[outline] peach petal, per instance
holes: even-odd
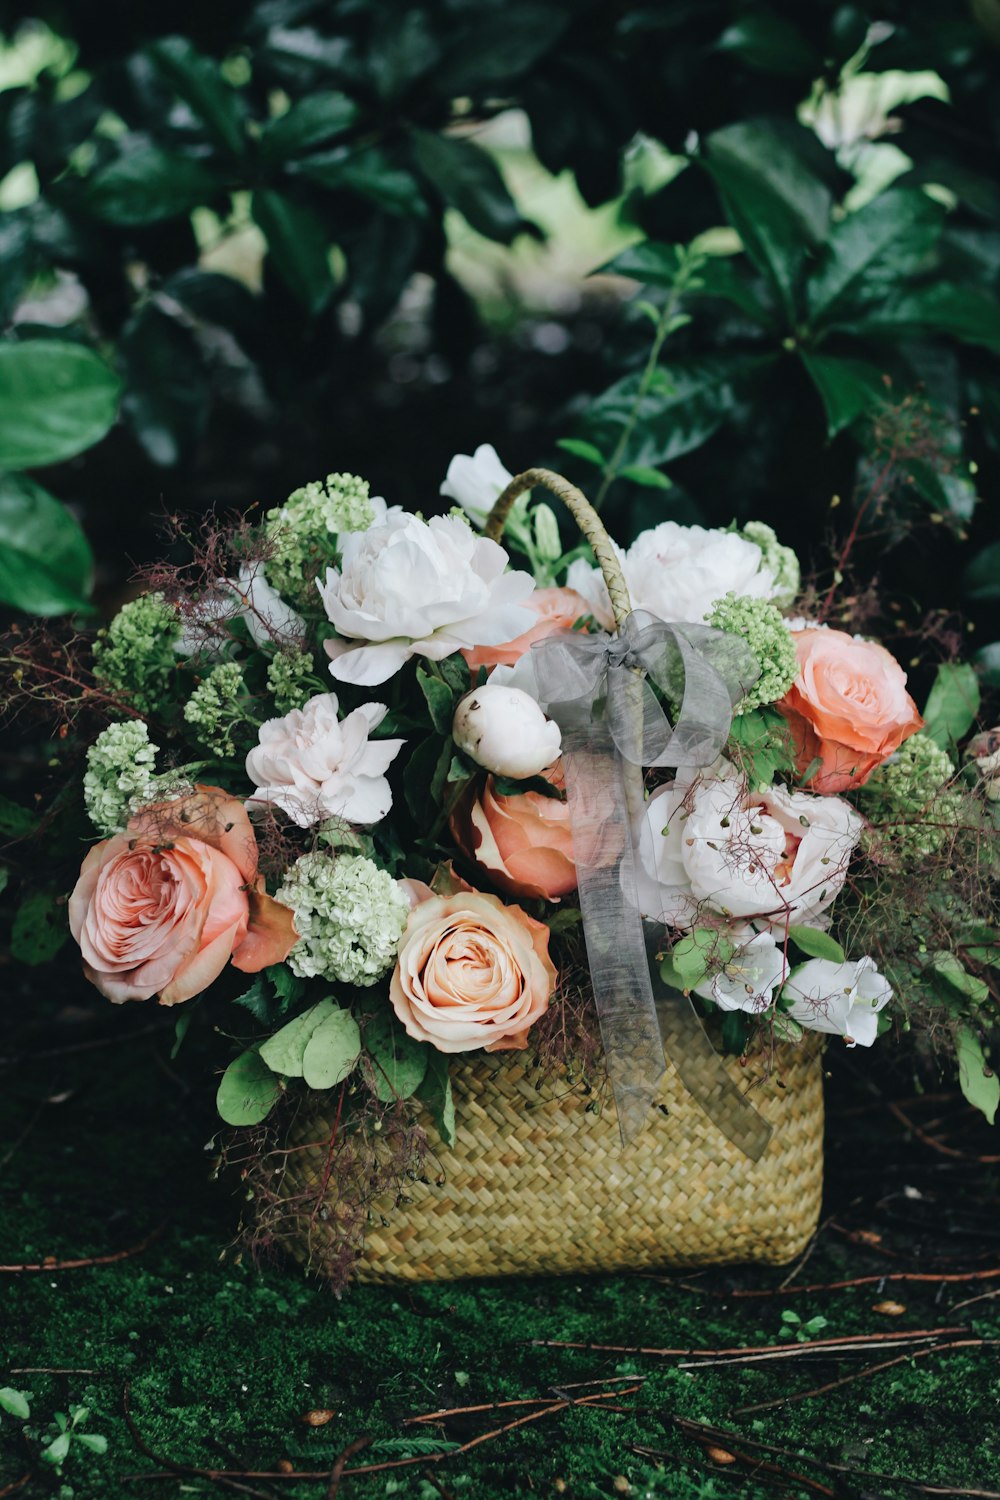
[[[285,960],[300,935],[295,929],[292,910],[269,896],[261,889],[247,892],[249,904],[249,925],[246,934],[232,954],[233,966],[243,972],[255,972]]]
[[[169,984],[159,991],[159,1004],[169,1006],[188,1000],[208,988],[222,972],[231,955],[239,924],[234,924],[231,928],[221,931],[214,940],[195,952],[179,966]]]

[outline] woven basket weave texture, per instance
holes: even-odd
[[[453,1147],[444,1145],[425,1111],[422,1118],[432,1146],[423,1181],[407,1186],[408,1203],[382,1202],[374,1212],[355,1279],[375,1283],[456,1279],[479,1276],[602,1272],[740,1262],[787,1263],[803,1251],[818,1221],[822,1184],[823,1112],[821,1055],[818,1046],[778,1047],[771,1075],[731,1057],[725,1065],[743,1087],[755,1079],[750,1097],[776,1128],[761,1160],[752,1163],[713,1126],[668,1067],[658,1102],[646,1130],[623,1152],[610,1099],[599,1114],[587,1111],[580,1090],[543,1078],[528,1054],[480,1055],[452,1065],[458,1136]],[[317,1095],[316,1108],[297,1121],[296,1143],[316,1143],[290,1154],[284,1194],[299,1194],[322,1180],[330,1132],[328,1096]],[[286,1249],[322,1276],[330,1249],[331,1231],[322,1214],[311,1216],[285,1240]]]

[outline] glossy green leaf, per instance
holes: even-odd
[[[286,169],[290,175],[300,175],[329,189],[350,191],[367,198],[390,214],[426,218],[428,210],[420,184],[413,173],[400,165],[394,158],[380,148],[372,146],[361,150],[343,146],[288,163]]]
[[[217,1093],[216,1104],[218,1113],[227,1124],[236,1127],[252,1126],[261,1123],[271,1111],[281,1094],[281,1087],[273,1072],[264,1064],[258,1052],[252,1048],[232,1061],[222,1076]]]
[[[795,25],[763,4],[750,10],[726,28],[715,44],[716,51],[736,56],[749,68],[766,74],[796,78],[809,82],[823,71],[823,58]]]
[[[977,490],[971,478],[957,469],[923,459],[910,457],[901,461],[900,470],[913,491],[918,494],[939,514],[964,522],[970,520],[977,502]]]
[[[672,481],[658,469],[635,464],[622,468],[619,476],[643,487],[665,491],[672,488]]]
[[[285,114],[269,122],[261,133],[260,151],[267,161],[281,162],[302,154],[344,133],[355,123],[359,107],[345,94],[334,91],[320,91],[296,100]]]
[[[310,1035],[304,1051],[302,1076],[309,1088],[328,1089],[343,1081],[355,1067],[361,1051],[361,1037],[358,1025],[349,1011],[338,1007],[325,1017]]]
[[[1000,540],[991,543],[979,551],[968,564],[963,574],[963,588],[967,597],[974,600],[989,600],[1000,599]]]
[[[363,1036],[364,1047],[369,1059],[367,1075],[371,1087],[379,1101],[386,1103],[411,1097],[421,1085],[427,1070],[433,1049],[410,1038],[391,1012],[386,1009],[378,1013],[366,1023]]]
[[[678,249],[673,245],[647,240],[631,246],[620,252],[611,260],[601,265],[595,274],[613,274],[631,278],[648,285],[672,287],[677,278],[679,263]]]
[[[94,564],[90,546],[79,524],[66,507],[26,476],[0,473],[0,602],[43,617],[89,608],[87,597],[91,586]]]
[[[438,678],[418,667],[416,675],[418,684],[427,704],[433,726],[440,734],[450,737],[454,715],[455,699],[452,690]],[[468,689],[468,679],[463,685],[463,691]]]
[[[27,836],[35,827],[38,821],[38,816],[35,812],[16,803],[0,794],[0,837],[5,841],[9,839],[17,839]]]
[[[843,948],[829,933],[803,924],[791,924],[787,930],[787,935],[800,951],[812,958],[827,960],[839,964],[847,962]]]
[[[198,161],[149,143],[134,146],[90,177],[83,188],[83,204],[94,217],[119,226],[144,226],[189,213],[193,208],[208,202],[220,191],[220,184],[213,174]]]
[[[325,998],[288,1023],[260,1046],[260,1058],[273,1072],[290,1077],[302,1077],[305,1053],[309,1040],[316,1030],[337,1008],[333,998]]]
[[[445,53],[432,75],[431,82],[435,92],[449,100],[495,85],[505,93],[512,82],[529,70],[551,49],[572,22],[572,8],[539,3],[535,0],[506,0],[505,5],[493,9],[483,6],[471,10],[472,19],[462,28],[449,22]]]
[[[64,1430],[46,1446],[42,1448],[40,1455],[43,1462],[50,1464],[59,1472],[61,1465],[68,1455],[71,1441],[71,1434],[70,1430]]]
[[[323,310],[333,292],[333,282],[328,259],[328,237],[321,223],[309,209],[272,190],[261,190],[253,194],[252,205],[253,217],[267,239],[269,255],[277,273],[291,292],[313,317]]]
[[[0,1388],[0,1409],[14,1417],[23,1420],[28,1420],[30,1416],[30,1408],[29,1403],[22,1391],[12,1388]]]
[[[606,461],[605,457],[602,453],[593,443],[580,439],[569,438],[557,440],[556,446],[568,453],[598,467],[603,467]]]
[[[956,1035],[956,1052],[959,1069],[959,1080],[962,1093],[969,1103],[981,1111],[991,1125],[995,1123],[997,1110],[1000,1105],[1000,1079],[987,1063],[978,1037],[968,1028],[961,1028]]]
[[[898,334],[905,331],[946,334],[964,343],[982,346],[995,351],[1000,350],[1000,303],[992,294],[973,286],[961,286],[948,282],[936,281],[889,299],[862,319],[851,321],[851,331],[858,334],[873,335]]]
[[[224,79],[215,61],[203,55],[183,36],[158,38],[148,49],[162,73],[205,126],[208,133],[219,147],[238,157],[243,154],[246,143],[239,97]]]
[[[92,446],[108,432],[116,417],[121,386],[118,377],[95,353],[81,345],[57,340],[39,339],[0,343],[0,469],[28,468],[61,462]]]
[[[452,1146],[456,1138],[456,1114],[449,1069],[449,1059],[447,1055],[431,1049],[427,1062],[427,1071],[415,1094],[430,1112],[439,1133],[446,1144]]]
[[[10,945],[10,954],[19,961],[32,966],[48,962],[59,952],[69,935],[66,906],[58,902],[54,894],[47,892],[36,892],[23,900],[14,917]]]
[[[197,343],[191,331],[151,301],[144,304],[124,328],[120,345],[127,383],[122,403],[123,416],[150,460],[162,468],[176,465],[192,452],[204,432],[208,416],[210,385]]]
[[[416,162],[447,205],[457,210],[474,229],[488,238],[510,244],[523,227],[521,217],[495,161],[485,150],[469,141],[418,130],[413,132],[413,145]]]
[[[923,712],[925,721],[923,732],[929,736],[942,748],[947,750],[960,741],[973,725],[980,703],[980,689],[975,669],[968,663],[950,662],[940,664]]]
[[[821,322],[842,322],[851,311],[880,303],[903,279],[918,270],[940,238],[944,222],[943,207],[917,188],[896,188],[887,191],[832,225],[816,272],[809,280],[808,303],[810,320]]]
[[[982,1005],[989,1001],[990,993],[989,987],[985,982],[969,972],[957,956],[948,950],[942,950],[934,955],[930,966],[934,975],[945,987],[945,993],[951,992],[962,1001],[971,1001],[973,1005]]]
[[[800,350],[800,357],[822,400],[826,414],[828,438],[832,438],[861,416],[870,414],[887,402],[886,384],[877,366],[863,360],[818,354]]]

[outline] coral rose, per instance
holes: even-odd
[[[787,720],[796,743],[798,770],[803,774],[816,760],[821,764],[806,783],[820,793],[837,793],[863,785],[875,769],[924,723],[906,688],[906,674],[892,655],[880,645],[832,629],[808,628],[794,633],[800,674],[778,706]]]
[[[473,782],[460,800],[451,819],[451,831],[459,848],[488,872],[491,883],[514,896],[555,901],[576,889],[577,881],[568,803],[533,791],[508,796],[498,793],[491,775],[479,791]]]
[[[93,847],[87,856],[69,903],[69,924],[83,955],[85,976],[115,1003],[159,995],[160,1004],[171,1005],[190,999],[213,983],[230,959],[240,971],[255,972],[284,960],[297,939],[291,910],[266,895],[258,872],[256,838],[242,803],[219,788],[199,785],[191,794],[140,810],[123,832]]]
[[[421,903],[411,913],[401,939],[397,964],[390,983],[390,1000],[408,1035],[445,1053],[512,1050],[525,1047],[528,1029],[547,1009],[557,974],[548,954],[549,929],[515,906],[506,906],[496,897],[475,892],[461,892],[448,897],[434,897]]]
[[[537,622],[522,634],[507,642],[495,646],[481,645],[461,651],[474,676],[481,665],[489,669],[497,665],[513,666],[534,643],[562,630],[571,629],[577,620],[592,613],[592,606],[575,589],[564,587],[551,587],[536,590],[523,601],[524,608],[532,610],[538,617]]]

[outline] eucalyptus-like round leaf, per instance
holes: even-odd
[[[385,1103],[411,1097],[424,1080],[432,1048],[410,1038],[392,1014],[387,1011],[374,1016],[366,1025],[364,1032],[364,1047],[370,1058],[369,1082],[378,1099]]]
[[[309,1039],[303,1055],[303,1079],[311,1089],[329,1089],[347,1077],[356,1065],[361,1049],[361,1038],[358,1026],[350,1012],[337,1007],[315,1029]]]
[[[302,1077],[305,1050],[314,1032],[337,1008],[333,1000],[326,998],[287,1024],[265,1042],[260,1049],[260,1057],[272,1071],[290,1077]]]
[[[216,1100],[218,1113],[225,1122],[233,1126],[251,1126],[263,1122],[280,1095],[280,1086],[273,1073],[264,1063],[256,1050],[249,1050],[232,1061],[221,1078]]]

